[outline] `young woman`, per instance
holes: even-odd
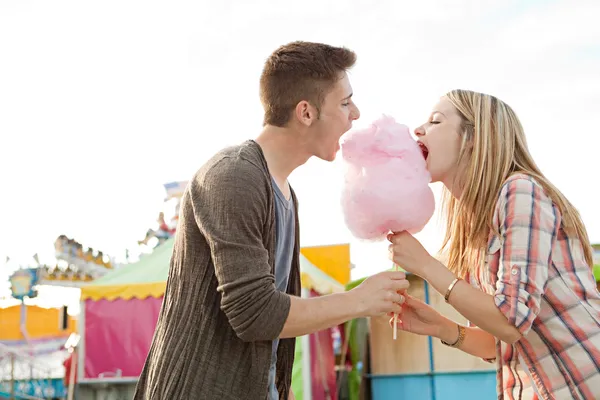
[[[470,322],[468,327],[458,325],[444,317],[427,305],[407,295],[399,328],[413,333],[437,337],[445,344],[497,364],[498,399],[600,399],[600,297],[592,272],[592,251],[584,225],[576,209],[545,177],[531,158],[521,124],[511,108],[493,96],[457,89],[443,97],[435,107],[428,121],[416,130],[433,181],[444,183],[444,208],[448,217],[444,246],[447,267],[426,252],[417,240],[406,232],[390,235],[390,257],[399,265],[429,282],[459,312]]]

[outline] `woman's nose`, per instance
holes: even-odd
[[[423,127],[421,126],[419,127],[417,127],[414,132],[417,137],[420,137],[425,135],[425,131]]]
[[[360,111],[359,109],[355,104],[351,113],[350,117],[352,121],[358,120],[360,117]]]

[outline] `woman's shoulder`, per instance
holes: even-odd
[[[496,206],[497,212],[504,213],[509,209],[526,212],[532,212],[536,209],[540,208],[555,212],[554,203],[538,180],[532,175],[525,173],[515,173],[508,177],[504,182],[500,189],[498,199]]]
[[[539,199],[545,200],[549,200],[544,188],[535,177],[527,173],[519,172],[511,175],[504,181],[500,189],[499,195],[500,199],[518,195],[523,195],[532,196]]]
[[[502,185],[502,189],[504,189],[511,185],[521,185],[525,187],[537,187],[542,188],[538,181],[531,175],[523,172],[517,172],[519,173],[514,173],[507,178]]]

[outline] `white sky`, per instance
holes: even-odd
[[[121,256],[127,246],[133,250],[162,207],[164,182],[188,179],[211,154],[224,146],[255,137],[261,128],[262,112],[258,97],[258,79],[265,58],[280,44],[300,39],[347,46],[358,52],[358,62],[350,77],[362,116],[354,127],[364,126],[384,112],[413,128],[424,121],[438,97],[451,88],[475,89],[499,96],[516,110],[525,127],[532,152],[545,173],[581,211],[593,241],[600,241],[600,213],[597,190],[598,113],[600,106],[600,1],[374,1],[359,0],[343,1],[307,0],[302,2],[221,0],[212,2],[189,1],[107,0],[102,2],[68,1],[3,0],[0,4],[0,208],[0,266],[7,254],[16,262],[0,268],[0,282],[17,263],[26,264],[36,252],[43,261],[52,256],[54,240],[61,232],[99,250]],[[342,175],[341,164],[312,160],[290,177],[300,200],[302,246],[351,242],[355,279],[390,267],[385,245],[355,242],[344,226],[339,204]],[[442,229],[436,217],[418,237],[430,251],[438,250]]]

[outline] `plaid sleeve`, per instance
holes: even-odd
[[[497,274],[495,301],[496,305],[509,321],[524,335],[528,333],[539,311],[541,298],[548,278],[548,269],[552,247],[559,224],[558,217],[552,201],[543,191],[541,187],[528,178],[513,178],[503,186],[498,204],[498,226],[502,241],[502,245]]]

